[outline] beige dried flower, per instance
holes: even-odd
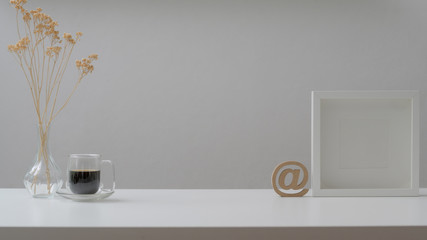
[[[94,70],[93,61],[98,59],[98,55],[93,54],[86,58],[76,61],[76,65],[80,73],[77,83],[70,95],[60,109],[56,109],[56,99],[62,79],[75,44],[84,35],[80,32],[76,33],[75,38],[69,33],[64,33],[61,39],[57,28],[59,22],[55,21],[40,8],[28,11],[23,6],[28,0],[10,0],[10,4],[16,9],[18,15],[20,13],[24,22],[25,31],[19,31],[20,24],[17,24],[19,40],[16,44],[8,45],[8,51],[14,54],[24,72],[31,90],[33,101],[37,102],[44,98],[47,102],[43,105],[47,106],[44,111],[40,110],[40,104],[35,104],[39,120],[47,126],[67,104],[69,99],[74,92],[77,86],[86,75]],[[19,33],[26,33],[22,38]],[[42,94],[47,96],[41,97]],[[42,58],[37,57],[42,55]]]
[[[10,3],[15,6],[14,7],[17,11],[21,11],[21,13],[25,13],[26,10],[21,6],[27,3],[27,0],[11,0]]]
[[[58,55],[59,55],[62,48],[58,46],[54,46],[52,47],[48,47],[46,51],[46,55],[50,57],[58,57]]]
[[[68,33],[64,33],[63,37],[66,41],[67,42],[74,45],[76,42],[72,37],[72,35]]]
[[[92,65],[92,61],[99,59],[97,54],[92,54],[87,57],[89,58],[84,58],[80,60],[76,60],[76,66],[81,74],[85,76],[86,75],[94,70],[94,66]]]
[[[88,56],[89,59],[96,60],[98,59],[98,54],[92,54]]]
[[[25,12],[24,17],[23,15],[23,19],[26,23],[27,22],[31,20],[31,16],[29,12]]]
[[[17,53],[21,53],[27,49],[30,42],[29,38],[27,37],[25,37],[21,39],[14,45],[8,45],[8,50],[11,52]]]

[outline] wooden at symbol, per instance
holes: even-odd
[[[272,183],[274,191],[278,194],[283,197],[300,197],[305,195],[308,191],[308,189],[303,189],[305,186],[308,180],[308,172],[305,166],[299,162],[293,161],[288,161],[280,164],[276,167],[272,175]],[[285,168],[283,171],[279,171],[288,166],[292,166],[292,165],[300,167],[303,171],[303,177],[302,182],[298,183],[300,173],[300,169]],[[285,190],[298,190],[302,189],[300,192],[294,193],[288,193],[280,191],[277,185],[278,181],[279,187]],[[285,179],[288,174],[292,174],[292,181],[286,186]],[[277,174],[279,174],[279,178],[277,180]]]

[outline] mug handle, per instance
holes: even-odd
[[[115,189],[115,167],[112,161],[110,160],[102,160],[101,163],[101,165],[105,163],[111,165],[112,171],[112,187],[110,189],[106,189],[103,187],[103,183],[101,183],[101,190],[103,190],[113,192]]]

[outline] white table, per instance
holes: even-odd
[[[95,202],[75,202],[58,196],[51,199],[34,199],[23,189],[0,189],[0,239],[44,239],[52,239],[59,236],[61,240],[68,239],[79,239],[83,236],[101,235],[104,239],[166,239],[172,238],[177,239],[262,239],[285,239],[285,237],[298,237],[298,239],[328,239],[339,234],[346,235],[344,239],[370,239],[386,238],[427,239],[427,189],[422,189],[419,197],[323,197],[281,198],[272,189],[254,190],[132,190],[119,189],[108,199]]]

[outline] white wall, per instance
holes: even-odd
[[[67,154],[97,152],[117,162],[118,188],[269,188],[271,172],[277,164],[286,160],[298,160],[310,166],[310,91],[318,90],[421,90],[421,186],[427,187],[427,171],[425,143],[427,130],[423,122],[426,116],[427,80],[427,2],[418,0],[335,1],[331,0],[291,1],[247,1],[243,0],[199,1],[194,0],[172,1],[109,1],[92,0],[66,1],[32,0],[28,7],[32,8],[41,7],[59,22],[61,31],[73,32],[82,31],[85,35],[72,56],[76,59],[95,52],[100,55],[94,74],[87,78],[69,104],[57,119],[52,129],[51,140],[52,153],[64,170]],[[7,50],[7,45],[17,41],[14,9],[8,6],[8,1],[0,1],[0,187],[23,187],[22,179],[36,152],[36,133],[35,114],[23,74]],[[76,75],[73,65],[64,79],[72,82]]]

